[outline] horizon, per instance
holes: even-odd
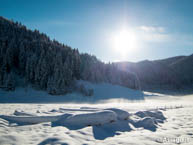
[[[145,2],[125,0],[121,1],[90,1],[86,0],[82,1],[47,1],[46,6],[43,1],[39,2],[37,1],[29,2],[21,1],[17,3],[8,0],[0,6],[2,16],[8,19],[12,19],[21,23],[31,30],[38,29],[39,31],[44,33],[52,39],[55,39],[61,43],[68,45],[73,48],[77,48],[82,53],[88,53],[96,56],[96,57],[104,62],[116,62],[120,61],[137,62],[145,60],[155,60],[184,55],[187,56],[192,54],[193,42],[193,34],[192,36],[193,29],[191,25],[193,19],[191,16],[191,12],[193,12],[191,2],[185,2],[181,3],[177,0],[159,1],[154,2],[150,0]],[[5,7],[5,5],[9,5],[11,7]],[[54,10],[51,13],[50,9]]]

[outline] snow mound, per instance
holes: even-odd
[[[35,114],[29,113],[22,111],[15,110],[15,112],[13,114],[17,116],[37,116]]]
[[[153,110],[151,111],[139,111],[134,114],[133,115],[129,117],[129,122],[135,126],[135,127],[140,128],[138,127],[143,127],[145,129],[152,130],[150,131],[155,131],[158,126],[159,123],[164,123],[164,119],[165,121],[166,119],[162,112],[157,110]]]
[[[104,110],[110,110],[116,113],[117,117],[117,119],[121,120],[125,120],[128,119],[128,118],[130,114],[126,111],[120,109],[114,108],[109,108]]]
[[[146,117],[152,117],[156,119],[163,120],[165,120],[166,119],[161,111],[156,110],[154,111],[139,111],[134,114],[136,115],[143,118]]]
[[[142,127],[145,129],[152,130],[150,131],[155,131],[159,124],[159,123],[163,123],[166,118],[164,116],[162,112],[157,110],[145,111],[139,111],[133,114],[131,114],[126,111],[116,108],[88,108],[84,107],[86,108],[74,109],[66,108],[52,109],[51,111],[45,112],[40,116],[36,115],[37,113],[35,114],[29,113],[22,111],[15,110],[14,115],[0,115],[0,119],[1,118],[10,122],[11,123],[17,123],[18,125],[22,125],[37,124],[45,122],[51,122],[51,127],[58,126],[63,126],[68,128],[69,129],[78,129],[83,128],[89,126],[106,126],[104,125],[111,126],[117,126],[116,130],[120,130],[119,127],[122,128],[125,123],[124,127],[128,128],[128,123],[132,124],[133,126],[137,128]],[[56,114],[56,113],[60,113],[61,114]],[[44,114],[49,114],[49,117],[48,115]]]
[[[10,122],[13,122],[19,124],[36,124],[44,122],[52,122],[56,121],[61,118],[61,115],[55,116],[18,116],[4,115],[0,115],[0,118],[4,119]]]
[[[106,111],[101,111],[92,113],[88,113],[73,115],[68,117],[65,121],[65,123],[72,125],[82,125],[87,126],[100,125],[104,125],[102,124],[113,122],[117,120],[117,116],[115,112],[108,110],[104,110]]]
[[[59,108],[59,111],[57,112],[62,111],[71,111],[86,112],[96,112],[105,110],[109,110],[114,112],[115,113],[116,113],[118,121],[119,120],[126,120],[129,116],[130,114],[126,111],[116,108],[112,108],[102,109],[96,108],[86,107],[82,107],[79,109],[71,109]],[[54,111],[56,111],[55,109]]]
[[[153,130],[157,128],[157,124],[156,126],[157,123],[155,119],[150,117],[147,117],[143,118],[135,122],[134,125],[136,127],[144,127],[142,128]]]
[[[99,108],[93,107],[80,107],[80,109],[97,109]]]
[[[106,110],[94,112],[85,113],[77,114],[72,114],[66,113],[61,115],[41,116],[32,116],[32,114],[24,112],[20,111],[22,112],[16,110],[14,113],[14,114],[18,116],[8,115],[0,115],[0,119],[1,118],[10,122],[20,124],[36,124],[46,122],[52,122],[58,125],[62,125],[65,126],[66,124],[69,125],[74,126],[72,125],[79,126],[87,126],[100,125],[104,125],[102,124],[113,122],[117,120],[117,114],[114,112],[110,110]]]
[[[66,109],[66,108],[59,108],[59,111],[79,111],[79,112],[96,112],[96,111],[99,111],[99,109]],[[100,110],[102,110],[100,109]]]

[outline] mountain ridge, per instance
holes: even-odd
[[[115,63],[117,67],[121,70],[131,72],[136,74],[140,80],[142,89],[146,90],[150,90],[149,89],[148,87],[154,85],[154,87],[158,87],[168,89],[174,89],[176,90],[186,88],[193,87],[193,70],[191,66],[193,65],[193,55],[188,55],[190,56],[177,56],[164,59],[156,60],[146,60],[134,63],[130,62],[121,62]]]

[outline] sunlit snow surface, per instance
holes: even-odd
[[[125,99],[114,98],[105,100],[104,102],[92,103],[69,103],[57,103],[53,104],[31,103],[18,104],[2,103],[0,105],[0,115],[9,116],[15,116],[20,117],[24,116],[28,117],[39,116],[46,116],[50,117],[59,116],[62,114],[68,114],[75,115],[75,120],[75,125],[71,126],[67,124],[61,124],[50,122],[49,118],[45,122],[34,124],[23,124],[11,123],[4,119],[0,118],[0,144],[16,144],[20,145],[25,144],[38,144],[42,145],[47,144],[67,144],[71,145],[84,144],[118,144],[151,145],[149,144],[158,145],[163,143],[168,145],[175,144],[186,144],[193,145],[193,95],[185,96],[170,96],[145,92],[144,100],[133,101],[129,101]],[[153,130],[143,127],[147,125],[142,123],[142,127],[136,126],[131,123],[131,120],[135,121],[139,119],[143,120],[143,118],[136,118],[135,113],[141,111],[161,111],[166,118],[163,122],[156,124],[157,128]],[[80,127],[76,127],[76,123],[82,123],[77,119],[77,115],[82,114],[91,114],[98,111],[101,112],[105,111],[107,120],[102,124],[87,124],[87,126]],[[107,112],[108,108],[120,109],[128,112],[130,116],[126,121],[124,117],[116,120]],[[108,114],[112,117],[109,121],[114,120],[115,122],[108,122]],[[151,120],[146,124],[151,124]],[[68,115],[63,118],[65,120]],[[100,121],[100,117],[96,118]],[[101,116],[101,120],[105,119]],[[71,118],[70,122],[74,120]],[[95,120],[95,122],[99,123]]]

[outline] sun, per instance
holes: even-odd
[[[136,49],[137,45],[137,41],[135,32],[131,30],[127,29],[123,29],[123,30],[116,32],[113,36],[112,42],[113,48],[117,53],[121,54],[122,57],[128,55],[126,54],[131,53]]]

